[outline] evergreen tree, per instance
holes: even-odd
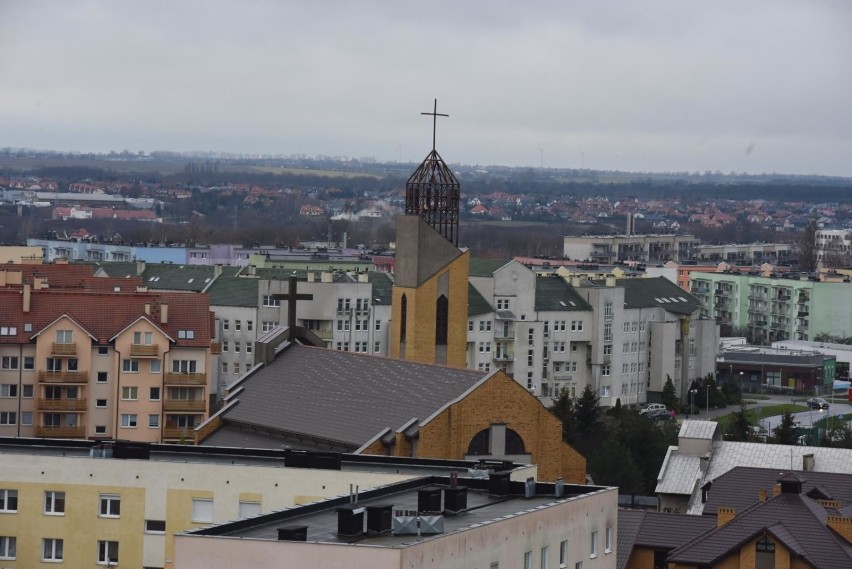
[[[618,487],[621,494],[637,494],[642,495],[647,492],[643,482],[641,470],[635,462],[630,450],[616,440],[609,440],[596,452],[589,462],[589,471],[595,484]]]
[[[679,403],[674,385],[671,377],[667,373],[667,379],[662,392],[662,402],[666,407],[668,409],[677,409]]]
[[[751,426],[745,405],[741,403],[740,410],[732,414],[732,419],[728,425],[727,434],[727,439],[730,440],[743,442],[749,440],[750,436]]]
[[[788,411],[782,414],[781,420],[780,424],[773,429],[773,442],[777,444],[796,445],[798,436],[796,428],[798,424],[795,420],[792,413]]]
[[[550,410],[562,423],[563,427],[563,440],[567,443],[573,446],[578,439],[578,435],[576,411],[576,400],[571,396],[567,390],[563,390],[558,398],[554,403]]]

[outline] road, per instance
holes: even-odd
[[[847,417],[852,416],[852,404],[846,403],[832,403],[829,410],[809,410],[793,414],[799,427],[811,427],[813,423],[824,417],[842,415]],[[770,430],[779,425],[782,416],[778,415],[766,418],[761,418],[760,407],[792,403],[804,405],[804,401],[795,401],[788,396],[778,395],[770,395],[768,399],[754,400],[755,404],[749,404],[747,408],[756,410],[762,426]],[[699,414],[690,416],[690,418],[705,420],[728,414],[737,411],[739,407],[735,405],[720,409],[710,409],[709,415],[703,408]],[[686,416],[678,416],[678,419],[684,419]],[[744,397],[748,400],[748,394]]]

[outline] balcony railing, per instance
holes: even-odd
[[[81,399],[53,399],[39,398],[37,401],[37,409],[41,411],[85,411],[87,408],[87,401],[85,398]]]
[[[36,437],[55,438],[85,438],[85,427],[81,426],[69,427],[39,426],[35,427]]]
[[[159,345],[155,344],[151,345],[133,344],[130,349],[130,357],[136,358],[157,357],[159,353]]]
[[[88,372],[74,371],[38,371],[38,381],[46,383],[88,383]]]
[[[163,430],[163,439],[181,439],[194,440],[194,431],[195,427],[172,427],[166,426]]]
[[[559,381],[572,381],[572,377],[571,373],[559,372],[554,372],[553,376],[554,380]]]
[[[55,341],[52,345],[51,354],[53,356],[71,356],[76,355],[77,351],[76,344],[72,343],[56,343]]]
[[[163,409],[167,412],[206,412],[207,408],[207,402],[203,400],[189,400],[167,399],[163,402]]]
[[[317,335],[320,339],[327,340],[332,340],[334,337],[334,331],[331,329],[313,329],[312,332]]]
[[[505,331],[498,328],[494,333],[494,338],[497,340],[510,340],[515,338],[514,330]]]
[[[165,374],[164,381],[166,385],[198,385],[203,386],[207,384],[207,375],[203,373],[179,373],[169,372]]]
[[[211,342],[211,355],[220,355],[222,352],[222,344],[219,342]]]
[[[513,352],[496,352],[493,356],[493,361],[501,362],[510,362],[515,360]]]

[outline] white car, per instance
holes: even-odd
[[[651,411],[666,411],[666,406],[661,403],[651,403],[646,406],[640,409],[639,412],[641,414],[645,414]]]

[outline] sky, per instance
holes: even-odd
[[[557,0],[547,1],[469,0],[418,2],[365,0],[277,1],[43,1],[0,0],[0,147],[92,152],[171,150],[371,158],[381,161],[420,162],[432,148],[432,118],[420,115],[438,105],[437,138],[437,150],[448,163],[661,172],[711,171],[852,176],[852,0]]]

